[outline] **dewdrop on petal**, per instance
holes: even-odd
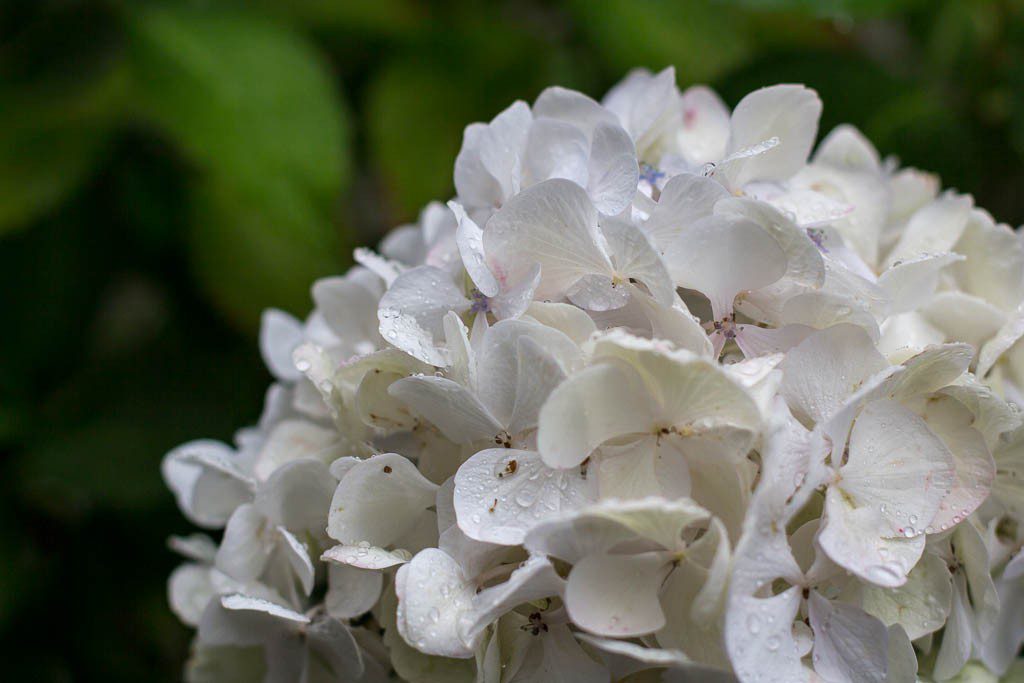
[[[963,670],[1005,674],[1024,639],[1014,606],[1024,599],[1024,435],[1018,403],[1024,391],[1024,244],[965,195],[940,191],[934,177],[884,159],[856,129],[843,125],[816,141],[822,104],[815,91],[795,84],[751,92],[731,110],[703,85],[679,92],[672,69],[632,72],[600,102],[557,86],[468,128],[453,169],[457,196],[427,206],[417,224],[393,230],[375,250],[359,249],[351,271],[313,284],[314,311],[303,321],[275,310],[264,314],[259,347],[275,379],[257,425],[239,431],[233,444],[192,441],[166,455],[162,473],[187,519],[212,534],[172,543],[186,559],[168,585],[173,611],[197,630],[186,678],[199,682],[208,671],[264,671],[264,680],[407,681],[657,681],[665,671],[694,681],[718,671],[745,682],[949,680]]]

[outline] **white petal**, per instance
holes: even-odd
[[[508,427],[510,434],[519,434],[536,427],[540,410],[553,389],[565,379],[566,375],[563,366],[556,357],[531,337],[524,336],[517,339],[516,346],[518,371],[516,379],[515,401]]]
[[[532,556],[512,573],[505,582],[482,590],[473,597],[471,610],[461,616],[459,627],[462,638],[467,642],[473,642],[484,629],[503,614],[522,604],[562,594],[565,583],[547,558],[542,556]]]
[[[592,555],[584,558],[574,566],[569,575],[565,598],[565,606],[573,622],[582,628],[598,635],[620,637],[630,637],[654,632],[664,626],[665,618],[658,597],[660,587],[671,567],[671,559],[661,552],[650,552],[633,555]]]
[[[680,174],[670,179],[662,190],[657,204],[651,212],[650,216],[643,226],[643,230],[659,249],[664,250],[689,226],[699,220],[711,215],[717,201],[729,196],[728,191],[719,183],[709,178],[691,174]]]
[[[306,629],[305,634],[310,660],[307,667],[314,661],[325,669],[325,673],[333,680],[361,680],[366,668],[359,645],[350,629],[335,618],[321,616],[313,621]],[[307,668],[307,676],[311,669]]]
[[[381,592],[384,577],[381,572],[358,568],[342,564],[332,564],[328,570],[328,589],[323,601],[328,613],[336,619],[351,619],[366,613],[376,604]]]
[[[564,373],[573,371],[582,366],[582,355],[578,347],[562,333],[533,322],[502,320],[486,331],[478,352],[478,396],[502,425],[509,426],[517,419],[523,423],[535,421],[536,413],[528,415],[529,392],[537,392],[545,396]],[[533,341],[551,356],[550,360],[562,369],[554,376],[546,378],[541,385],[532,386],[520,399],[519,390],[532,372],[520,363],[520,342]],[[517,404],[521,404],[520,411],[517,416]]]
[[[250,503],[238,507],[228,521],[223,538],[216,557],[216,565],[218,569],[234,579],[245,582],[259,579],[275,546],[273,529],[267,529],[267,519]]]
[[[217,592],[210,576],[211,568],[194,563],[186,563],[176,568],[171,574],[168,580],[168,601],[173,612],[188,626],[196,627],[201,619],[204,609]]]
[[[979,377],[984,377],[1004,353],[1010,350],[1024,335],[1024,304],[1022,304],[1010,315],[1005,323],[996,333],[994,337],[982,346],[979,355],[976,373]]]
[[[388,550],[367,544],[350,545],[340,544],[327,549],[321,556],[321,560],[333,563],[347,565],[361,569],[376,570],[383,569],[402,564],[411,559],[411,555],[406,550]]]
[[[596,330],[593,320],[587,313],[570,304],[535,301],[531,303],[526,313],[532,319],[546,326],[560,331],[578,345],[586,341]]]
[[[676,549],[680,546],[682,533],[688,526],[705,521],[709,518],[708,512],[688,499],[683,498],[671,501],[655,497],[634,501],[605,500],[578,511],[564,512],[557,518],[541,523],[525,539],[525,546],[531,553],[551,555],[573,564],[588,555],[603,554],[626,540],[647,539],[665,548]]]
[[[953,578],[954,585],[951,611],[933,669],[933,675],[937,680],[942,681],[952,678],[960,671],[970,658],[972,646],[972,628],[969,607],[967,603],[967,589],[965,577],[958,573]]]
[[[564,471],[547,468],[535,452],[499,448],[480,451],[460,467],[456,475],[454,500],[460,528],[472,539],[505,545],[520,545],[528,532],[541,521],[565,511],[581,508],[595,499],[595,481],[584,477],[578,469]]]
[[[748,595],[732,603],[726,615],[725,640],[730,660],[739,679],[744,682],[787,683],[794,681],[807,680],[793,634],[793,622],[802,602],[800,586],[795,586],[769,598],[757,598]]]
[[[963,289],[991,303],[999,309],[1005,311],[1013,310],[1021,300],[1024,283],[1024,246],[1015,231],[1005,225],[997,225],[985,211],[974,209],[970,214],[964,231],[954,250],[967,258],[953,269]]]
[[[524,168],[523,169],[525,185],[530,185],[554,178],[562,178],[573,182],[582,187],[586,187],[588,172],[588,163],[590,152],[590,143],[585,133],[573,124],[554,119],[538,118],[532,124],[527,137]]]
[[[906,584],[897,588],[883,588],[865,584],[861,598],[861,605],[864,610],[888,626],[898,624],[912,640],[916,640],[943,627],[949,614],[952,585],[950,574],[944,560],[931,553],[926,553],[910,572]]]
[[[993,488],[993,498],[1012,513],[1016,515],[1024,515],[1024,429],[1019,428],[1005,436],[993,454],[996,463],[997,473]]]
[[[259,337],[259,344],[262,357],[269,370],[279,380],[293,382],[302,376],[292,363],[292,351],[304,341],[301,323],[291,315],[276,309],[267,309],[262,313]]]
[[[388,393],[408,404],[413,410],[433,424],[448,438],[456,443],[468,443],[483,439],[492,439],[504,429],[497,420],[477,398],[464,387],[449,379],[430,375],[408,377],[393,383]]]
[[[260,488],[255,498],[255,505],[259,511],[274,523],[299,533],[306,532],[321,533],[326,519],[326,513],[336,484],[327,466],[318,460],[304,459],[288,463],[277,469],[274,473]]]
[[[597,210],[604,215],[617,215],[629,206],[637,190],[639,171],[634,144],[626,131],[616,124],[601,124],[595,128],[592,139],[588,169],[588,178],[586,186]]]
[[[812,335],[788,352],[781,366],[784,376],[781,392],[796,417],[806,424],[819,423],[834,415],[853,392],[869,377],[883,370],[888,364],[876,349],[869,336],[860,328],[846,324],[833,326]]]
[[[941,271],[951,264],[964,259],[961,255],[946,253],[944,254],[924,254],[894,264],[881,275],[878,282],[890,298],[890,314],[903,313],[919,309],[926,304],[937,288]]]
[[[172,536],[168,538],[168,547],[175,552],[190,560],[204,564],[211,564],[214,559],[217,547],[213,540],[205,534],[195,533],[188,536]]]
[[[879,154],[870,141],[866,139],[862,133],[852,125],[846,124],[841,124],[830,131],[820,143],[814,155],[814,162],[827,164],[831,166],[868,171],[877,171],[881,163]]]
[[[933,325],[944,333],[946,338],[965,342],[979,349],[989,340],[999,332],[1001,327],[1007,322],[1007,314],[986,301],[958,290],[938,291],[922,309],[921,313]]]
[[[595,448],[608,439],[619,435],[643,431],[651,424],[651,404],[642,380],[636,373],[620,366],[603,364],[590,367],[574,375],[557,387],[550,395],[540,412],[538,424],[538,449],[545,463],[555,468],[571,468],[583,462]]]
[[[734,215],[714,215],[691,224],[667,247],[664,257],[676,285],[700,291],[710,299],[715,319],[720,320],[731,312],[734,298],[742,291],[758,289],[774,283],[785,274],[787,266],[786,257],[776,240],[754,222]]]
[[[319,459],[326,464],[334,460],[341,453],[336,453],[332,447],[341,439],[334,429],[327,428],[306,420],[296,419],[288,419],[278,423],[269,434],[255,461],[253,472],[259,480],[266,480],[279,468],[288,463],[305,458]]]
[[[640,151],[644,152],[646,147],[654,142],[664,120],[678,114],[675,110],[678,104],[679,93],[675,81],[675,72],[673,67],[668,67],[657,74],[651,74],[643,70],[635,70],[607,93],[601,104],[618,116],[623,126],[637,142]]]
[[[308,597],[312,592],[315,580],[315,569],[312,563],[307,546],[284,527],[279,526],[275,529],[283,541],[278,546],[279,552],[283,553],[293,578],[298,581],[304,596]]]
[[[675,298],[675,288],[666,266],[645,235],[639,228],[625,221],[609,219],[601,223],[602,231],[608,243],[609,252],[617,274],[623,279],[637,280],[645,285],[657,303],[663,306],[671,306]]]
[[[731,132],[727,153],[731,154],[775,137],[779,138],[779,145],[766,153],[748,159],[730,170],[729,178],[733,186],[741,186],[752,180],[785,180],[794,174],[805,164],[817,133],[817,128],[822,106],[820,100],[814,91],[798,85],[779,85],[754,91],[743,98],[734,109],[731,119]]]
[[[517,318],[524,313],[533,301],[535,292],[541,281],[541,267],[539,263],[533,263],[522,275],[517,281],[506,281],[504,286],[499,295],[489,300],[487,305],[494,316],[500,320]],[[473,326],[477,326],[487,321],[487,317],[478,315]]]
[[[558,299],[582,276],[589,273],[611,273],[611,265],[601,247],[597,230],[597,213],[585,191],[574,183],[561,179],[552,179],[528,188],[513,198],[489,220],[484,231],[484,246],[489,262],[493,264],[499,281],[517,280],[535,263],[542,265],[541,281],[535,296],[544,299]]]
[[[486,262],[483,246],[483,231],[466,213],[465,209],[455,201],[449,201],[448,206],[455,215],[458,222],[458,229],[456,235],[456,240],[463,264],[467,272],[479,291],[485,296],[492,297],[498,294],[499,285]]]
[[[355,544],[361,541],[383,547],[393,543],[410,529],[427,508],[433,505],[437,486],[424,478],[407,458],[392,452],[372,457],[354,466],[339,483],[330,506],[327,530],[331,537],[347,544]]]
[[[690,473],[686,460],[680,452],[669,443],[659,444],[653,435],[619,446],[607,444],[600,449],[600,456],[595,467],[601,498],[631,500],[657,496],[671,499],[691,495]]]
[[[918,667],[917,655],[912,643],[902,628],[897,625],[892,625],[887,629],[888,635],[888,660],[887,683],[916,683]]]
[[[943,500],[937,513],[930,525],[937,530],[944,530],[967,518],[988,498],[995,476],[995,464],[981,433],[973,427],[975,416],[957,400],[949,396],[935,396],[925,405],[923,416],[932,431],[944,441],[953,456],[955,472],[951,491]]]
[[[715,213],[735,215],[746,218],[756,223],[774,238],[786,256],[786,272],[782,282],[770,287],[768,293],[776,295],[790,291],[794,286],[818,288],[825,282],[825,262],[819,249],[810,238],[806,230],[798,226],[785,215],[768,204],[747,198],[730,196],[718,202],[715,206]]]
[[[389,287],[400,274],[406,270],[402,264],[383,257],[371,249],[360,247],[354,250],[353,255],[353,259],[359,264],[379,277]]]
[[[890,266],[898,261],[912,259],[924,255],[951,251],[963,233],[971,210],[972,201],[969,196],[958,196],[950,194],[939,198],[918,210],[909,220],[897,244],[885,260]]]
[[[386,341],[416,358],[431,365],[442,366],[446,364],[446,354],[437,346],[444,339],[443,324],[444,315],[451,310],[460,313],[469,309],[471,304],[444,271],[431,266],[420,266],[404,273],[397,278],[381,299],[378,315],[381,335]]]
[[[830,487],[827,493],[823,525],[817,539],[818,545],[833,562],[867,582],[878,586],[890,588],[901,586],[906,582],[908,573],[920,558],[925,546],[924,534],[908,538],[889,538],[880,536],[878,530],[882,523],[881,514],[874,508],[854,508],[844,498],[842,493],[835,487]]]
[[[358,270],[354,270],[344,277],[334,277],[317,280],[313,285],[312,294],[316,307],[333,333],[351,345],[350,353],[365,353],[381,345],[381,340],[377,330],[377,306],[383,290],[379,285],[375,287],[363,281],[368,278],[360,276]]]
[[[617,124],[616,116],[588,96],[579,92],[557,86],[546,88],[538,97],[533,106],[533,112],[536,117],[548,117],[574,124],[589,135],[592,130],[600,124]]]
[[[212,440],[197,440],[179,446],[166,454],[161,464],[161,472],[165,482],[175,495],[179,507],[189,520],[205,528],[221,528],[235,509],[243,503],[251,500],[254,482],[242,472],[235,460],[235,453],[230,447]]]
[[[851,605],[831,602],[812,591],[808,600],[808,612],[815,639],[813,655],[814,668],[826,680],[841,683],[885,683],[888,670],[888,631],[881,622]]]
[[[474,644],[464,642],[459,635],[457,626],[461,615],[472,609],[472,600],[475,590],[457,563],[441,550],[430,548],[421,552],[409,563],[400,568],[396,577],[396,590],[398,597],[397,622],[399,632],[407,643],[423,653],[456,658],[468,658],[474,655]]]
[[[639,374],[654,404],[648,418],[648,426],[659,428],[675,427],[680,434],[724,425],[753,430],[759,426],[760,416],[756,406],[749,394],[715,363],[684,350],[673,350],[663,342],[637,338],[619,331],[613,331],[596,340],[594,358],[624,361]]]
[[[682,126],[678,134],[678,139],[684,155],[691,164],[698,165],[719,160],[725,156],[730,132],[730,112],[719,96],[707,86],[697,85],[688,88],[683,92],[680,101],[682,109]]]
[[[955,474],[953,457],[948,448],[928,427],[922,419],[901,404],[888,400],[879,400],[867,404],[856,421],[851,434],[848,460],[839,470],[839,486],[852,503],[858,507],[872,508],[878,512],[885,527],[878,531],[883,535],[910,538],[922,534],[935,517],[943,500],[951,490]]]
[[[878,349],[890,363],[900,363],[919,353],[929,346],[941,344],[946,338],[943,332],[935,327],[923,316],[916,312],[912,312],[894,316],[887,319],[880,328],[881,335],[878,342]]]

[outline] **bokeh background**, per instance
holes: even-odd
[[[159,458],[175,444],[197,436],[229,439],[235,428],[256,419],[269,376],[259,361],[255,338],[259,311],[270,305],[305,315],[312,280],[346,269],[353,245],[374,243],[391,226],[414,219],[423,203],[452,194],[451,169],[466,123],[491,117],[517,97],[531,101],[545,85],[558,83],[598,96],[634,66],[675,66],[681,85],[709,82],[733,105],[749,89],[778,82],[804,82],[818,89],[825,103],[823,131],[845,120],[860,126],[884,153],[941,174],[944,184],[972,194],[998,218],[1015,226],[1024,221],[1024,1],[916,0],[564,0],[559,2],[443,0],[265,0],[185,2],[26,0],[0,4],[0,569],[0,647],[6,681],[178,681],[190,637],[166,608],[165,579],[178,560],[163,545],[167,535],[190,531],[159,478]]]

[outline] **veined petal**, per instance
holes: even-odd
[[[844,683],[886,683],[888,670],[888,633],[884,624],[852,605],[829,601],[813,590],[808,600],[808,612],[814,635],[813,661],[815,670],[826,680]]]
[[[601,214],[610,216],[617,215],[629,206],[636,193],[639,171],[634,143],[626,131],[616,124],[598,124],[593,132],[588,169],[588,178],[586,186],[596,208]]]
[[[933,553],[926,553],[910,572],[906,584],[896,588],[883,588],[865,584],[861,596],[861,607],[868,613],[882,621],[887,627],[897,623],[913,641],[941,629],[945,624],[949,614],[952,591],[951,576],[944,560]]]
[[[600,238],[597,228],[597,213],[585,191],[576,184],[564,179],[551,179],[528,188],[514,197],[488,221],[483,235],[484,248],[489,261],[495,268],[499,281],[516,280],[535,263],[541,264],[541,281],[535,296],[544,299],[558,299],[583,275],[594,273],[611,274],[611,264],[600,245]]]
[[[925,535],[921,534],[910,538],[891,538],[881,536],[878,531],[883,521],[877,509],[866,507],[854,508],[836,487],[828,487],[823,523],[817,539],[819,546],[833,562],[869,583],[886,588],[894,588],[906,583],[908,573],[921,557],[925,544]]]
[[[657,303],[663,306],[671,306],[675,298],[675,287],[665,264],[642,231],[631,223],[615,219],[603,220],[601,227],[608,244],[609,253],[619,278],[625,280],[635,280],[645,285]],[[618,286],[623,286],[626,282],[621,282]]]
[[[942,503],[953,487],[955,469],[952,453],[920,417],[902,405],[891,400],[879,400],[866,404],[854,425],[850,438],[849,459],[839,470],[838,487],[859,507],[875,508],[883,521],[884,529],[878,530],[881,535],[909,538],[923,534],[938,512]]]
[[[929,525],[936,530],[944,530],[964,520],[978,508],[990,494],[995,475],[995,464],[981,433],[973,427],[974,415],[957,400],[948,395],[932,397],[925,406],[922,416],[932,430],[946,445],[953,456],[954,478],[951,492],[942,500],[939,510]]]
[[[710,299],[715,319],[721,320],[732,312],[733,301],[740,292],[762,288],[777,281],[785,274],[787,267],[786,255],[775,239],[756,223],[740,216],[716,214],[691,224],[666,248],[664,257],[676,285],[699,291]]]

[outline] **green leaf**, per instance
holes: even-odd
[[[77,84],[57,80],[0,87],[0,98],[5,104],[0,113],[0,234],[22,227],[60,203],[87,178],[108,138],[113,121],[120,107],[125,87],[125,71],[117,63],[103,67],[99,74],[90,74]]]
[[[261,310],[267,307],[278,307],[301,316],[310,309],[310,285],[319,277],[341,272],[348,261],[339,232],[299,189],[281,179],[273,182],[269,180],[259,190],[212,181],[201,183],[195,192],[190,240],[190,254],[195,272],[217,306],[245,330],[256,330]]]
[[[271,178],[292,184],[315,199],[321,207],[330,207],[349,178],[347,117],[327,65],[303,37],[283,24],[271,23],[254,14],[197,9],[179,6],[149,6],[134,11],[129,22],[136,79],[142,114],[172,137],[195,163],[238,186],[261,187]]]
[[[584,0],[575,0],[571,5],[581,24],[610,66],[623,74],[630,69],[641,66],[657,70],[674,64],[680,84],[684,85],[711,80],[744,62],[751,56],[751,41],[743,30],[743,16],[717,3],[709,3],[703,0],[649,0],[645,2],[618,0],[597,3]]]
[[[452,168],[460,146],[464,127],[474,119],[473,91],[457,81],[449,71],[424,62],[414,63],[402,61],[386,68],[377,76],[368,93],[367,120],[373,165],[382,176],[388,196],[397,204],[400,214],[405,217],[415,216],[421,207],[430,201],[448,198],[453,192]]]

